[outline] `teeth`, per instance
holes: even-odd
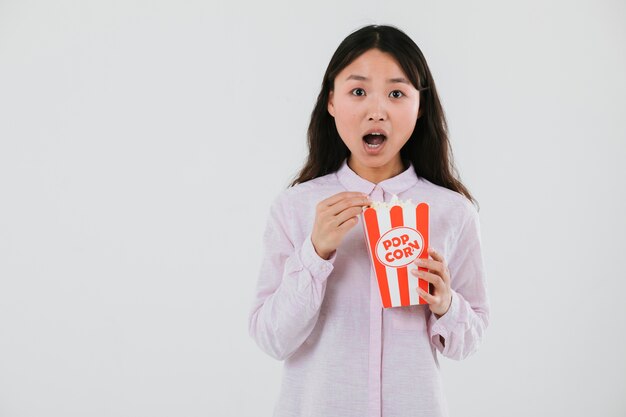
[[[366,145],[370,148],[376,148],[380,146],[381,146],[382,142],[381,144],[370,144],[366,143]]]

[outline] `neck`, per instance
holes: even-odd
[[[350,155],[347,164],[357,175],[375,184],[402,173],[406,169],[399,155],[394,159],[382,166],[378,167],[369,167],[361,164]]]

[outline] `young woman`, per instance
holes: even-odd
[[[406,417],[410,416],[447,416],[437,354],[459,360],[477,351],[488,323],[489,309],[480,240],[479,219],[472,195],[455,175],[444,115],[427,62],[417,45],[402,31],[392,26],[370,25],[351,33],[337,48],[326,71],[308,131],[309,157],[296,180],[273,201],[264,237],[264,257],[258,279],[256,295],[249,317],[249,332],[261,349],[284,363],[281,393],[275,408],[275,416]],[[432,284],[432,294],[413,287],[428,304],[383,309],[362,228],[357,226],[362,209],[374,201],[389,201],[392,196],[430,204],[430,257],[415,263],[412,273]],[[427,270],[417,272],[418,265]]]

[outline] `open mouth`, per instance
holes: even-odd
[[[363,137],[363,139],[366,144],[368,148],[375,149],[381,146],[384,141],[386,140],[386,136],[382,134],[368,134]]]

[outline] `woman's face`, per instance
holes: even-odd
[[[420,100],[419,94],[393,56],[377,49],[370,49],[357,58],[337,75],[334,81],[334,90],[329,93],[328,112],[334,117],[337,131],[350,152],[349,164],[354,171],[375,172],[381,173],[392,171],[394,176],[403,169],[399,151],[410,137],[415,127],[418,115]],[[367,135],[373,131],[383,134],[377,136]]]

